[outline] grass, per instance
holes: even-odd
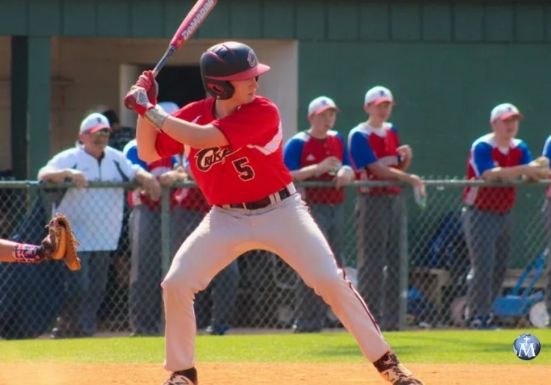
[[[551,365],[551,329],[536,330],[464,331],[421,331],[385,333],[385,337],[404,362],[427,363],[523,364],[528,363],[515,357],[512,351],[513,340],[522,333],[529,332],[537,336],[542,344],[542,350],[539,356],[528,364]],[[255,335],[199,336],[197,340],[197,358],[201,362],[363,362],[364,359],[351,335],[343,332],[328,332],[319,334],[267,334]],[[155,337],[143,338],[113,337],[105,338],[54,340],[43,339],[10,341],[0,340],[0,352],[2,362],[77,362],[100,363],[161,363],[163,358],[164,342],[162,338]]]

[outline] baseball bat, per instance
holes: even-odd
[[[178,49],[190,38],[204,21],[215,6],[218,0],[198,0],[193,7],[188,13],[178,28],[171,40],[165,52],[155,66],[153,70],[154,75],[156,76],[164,66],[168,60],[174,53]]]

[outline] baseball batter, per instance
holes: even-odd
[[[466,186],[463,195],[464,206],[463,213],[463,220],[471,267],[467,296],[468,322],[470,327],[476,329],[495,328],[492,312],[492,303],[500,294],[511,252],[512,224],[511,212],[516,200],[516,187],[488,187]],[[540,179],[546,175],[540,175],[541,169],[530,163],[533,157],[526,143],[517,137],[522,116],[517,107],[510,103],[502,103],[493,108],[490,114],[490,123],[492,131],[475,140],[471,146],[467,164],[467,179],[481,179],[487,181],[505,181],[517,179],[522,176],[535,180]]]
[[[165,368],[173,373],[164,385],[198,384],[195,362],[195,339],[196,325],[193,307],[194,294],[205,288],[213,277],[241,254],[252,249],[265,249],[280,256],[327,302],[343,324],[355,337],[363,353],[375,366],[386,380],[395,385],[421,385],[390,350],[368,308],[337,265],[327,241],[309,213],[307,207],[295,190],[290,174],[283,162],[281,122],[278,109],[272,101],[256,94],[259,77],[271,68],[257,61],[256,53],[247,45],[236,42],[225,42],[211,47],[201,55],[200,66],[204,86],[211,97],[187,105],[174,116],[170,116],[149,101],[158,92],[152,71],[145,71],[125,97],[125,104],[138,113],[137,136],[140,158],[149,161],[185,151],[194,177],[212,208],[192,234],[185,240],[173,259],[172,265],[162,283],[166,322],[165,339],[166,347]]]

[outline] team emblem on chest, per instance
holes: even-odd
[[[210,148],[203,149],[197,152],[195,156],[198,169],[201,171],[205,172],[209,171],[211,167],[217,163],[220,163],[224,161],[225,157],[232,153],[229,147],[216,147]]]

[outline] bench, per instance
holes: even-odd
[[[506,273],[504,281],[502,287],[508,289],[513,288],[517,283],[524,269],[508,269]],[[545,271],[540,279],[535,283],[534,288],[539,289],[545,289],[546,287],[548,276],[548,271]],[[526,287],[531,281],[529,276],[524,280],[522,287]]]
[[[443,295],[444,289],[450,284],[450,274],[448,270],[435,268],[428,268],[414,267],[411,272],[411,283],[425,294],[430,302],[434,304],[440,312],[443,302]]]
[[[450,274],[448,270],[435,268],[426,268],[416,267],[411,269],[411,284],[420,290],[426,295],[428,300],[432,303],[440,310],[443,303],[443,296],[444,290],[450,283]],[[522,273],[524,269],[507,269],[502,287],[505,289],[510,289],[514,287]],[[547,270],[536,283],[534,288],[541,290],[546,288],[549,274]],[[524,282],[522,287],[526,287],[530,281],[530,276]]]

